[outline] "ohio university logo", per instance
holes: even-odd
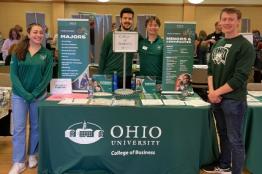
[[[78,144],[91,144],[96,142],[103,138],[103,132],[104,132],[100,126],[96,124],[84,121],[85,122],[82,122],[76,123],[68,127],[68,128],[65,132],[65,137]]]

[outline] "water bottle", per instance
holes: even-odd
[[[88,78],[88,86],[87,90],[89,98],[93,98],[94,92],[94,88],[92,78]]]
[[[134,73],[131,79],[131,88],[132,90],[136,90],[136,78]]]
[[[112,77],[112,92],[116,92],[114,91],[118,89],[118,82],[117,73],[115,70]]]
[[[186,99],[189,95],[188,86],[187,85],[183,85],[183,87],[181,93],[181,100],[186,100]]]

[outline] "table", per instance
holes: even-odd
[[[246,168],[253,174],[261,174],[262,172],[262,168],[261,164],[262,158],[262,134],[261,136],[262,128],[262,106],[249,106],[248,109],[246,116],[245,129],[245,137],[246,157]],[[261,102],[262,100],[261,101],[262,98],[260,98]]]
[[[10,66],[6,66],[3,64],[1,64],[0,67],[0,73],[9,73],[10,71]]]
[[[196,108],[188,106],[171,107],[161,106],[148,107],[140,106],[135,107],[103,106],[76,106],[60,105],[55,102],[49,102],[45,101],[40,103],[39,109],[40,143],[39,153],[40,157],[38,171],[39,174],[83,173],[87,174],[100,173],[125,174],[199,174],[199,168],[203,165],[208,164],[217,159],[218,153],[215,131],[212,117],[210,116],[208,107],[204,107]]]
[[[207,73],[208,69],[207,65],[193,65],[192,78],[192,87],[195,88],[200,88],[207,89],[207,78],[208,74]]]
[[[0,119],[8,115],[11,108],[11,88],[9,87],[4,87],[0,86]]]
[[[11,85],[10,74],[8,73],[1,73],[0,71],[0,88],[5,87],[11,87]]]
[[[10,134],[11,112],[11,95],[10,97],[11,92],[11,88],[7,87],[0,87],[0,136],[9,136]]]

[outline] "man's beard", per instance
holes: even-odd
[[[132,26],[129,22],[128,24],[128,28],[126,28],[122,23],[121,26],[124,30],[131,30]]]

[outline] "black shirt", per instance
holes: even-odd
[[[224,33],[222,32],[218,33],[214,32],[212,33],[207,36],[207,40],[212,39],[216,41],[217,41],[222,38],[224,38]],[[210,43],[209,51],[211,51],[211,49],[213,45],[214,44]]]

